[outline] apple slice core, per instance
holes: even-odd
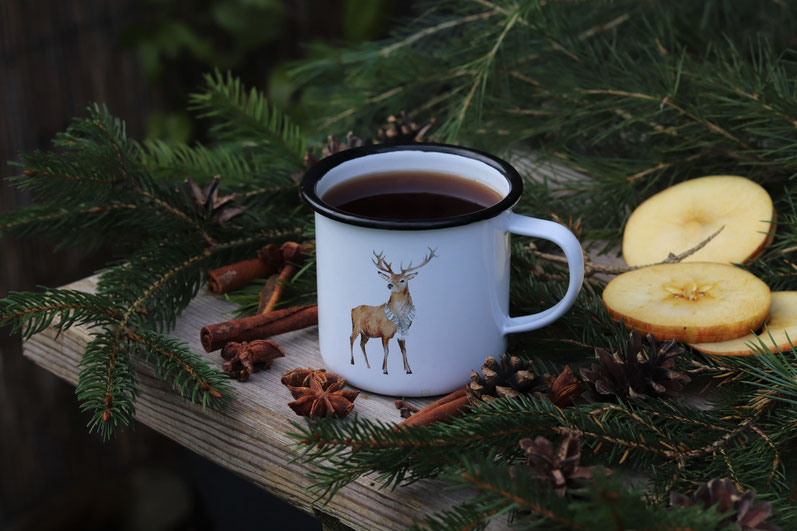
[[[681,182],[650,197],[635,209],[627,221],[623,236],[622,251],[626,263],[631,266],[640,266],[662,262],[671,253],[678,254],[695,246],[722,227],[722,231],[704,247],[685,259],[685,263],[701,261],[731,263],[744,263],[760,254],[770,242],[774,227],[775,212],[772,199],[763,187],[745,177],[720,175],[699,178]]]
[[[697,343],[724,341],[744,336],[761,327],[765,320],[771,304],[771,294],[767,285],[751,273],[731,265],[708,262],[692,262],[654,265],[630,271],[617,276],[605,286],[602,298],[609,314],[615,320],[624,320],[626,326],[645,334],[649,333],[659,340],[674,338],[680,342]]]
[[[753,346],[761,348],[761,341],[773,353],[790,349],[789,339],[794,344],[797,340],[797,292],[773,292],[769,315],[766,321],[765,328],[760,334],[751,333],[742,337],[726,341],[709,343],[689,343],[691,347],[697,350],[708,354],[724,356],[742,356],[755,355],[756,351]]]

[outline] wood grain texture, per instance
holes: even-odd
[[[151,367],[142,361],[137,363],[140,393],[136,403],[137,420],[216,463],[240,475],[290,503],[309,512],[314,508],[335,517],[352,528],[365,530],[402,528],[432,512],[444,509],[465,499],[465,493],[446,491],[439,481],[422,481],[395,491],[381,490],[373,479],[363,478],[344,488],[326,505],[316,502],[308,489],[312,482],[306,477],[312,466],[289,462],[290,439],[284,434],[291,429],[291,422],[304,422],[286,406],[293,399],[279,380],[285,371],[298,367],[324,367],[317,346],[317,328],[313,328],[277,336],[276,340],[285,349],[286,357],[277,359],[270,370],[257,372],[247,383],[231,382],[235,395],[229,407],[222,412],[205,410],[184,400],[160,380],[155,379]],[[73,384],[77,382],[80,358],[89,339],[89,330],[83,327],[74,327],[58,335],[54,329],[48,329],[27,341],[23,347],[24,355],[47,370]],[[220,369],[222,361],[219,352],[205,353],[199,342],[199,330],[203,325],[227,319],[232,306],[203,290],[183,313],[171,335],[187,342],[192,350]],[[356,402],[355,412],[364,418],[399,422],[401,418],[392,397],[361,393]],[[97,276],[65,286],[70,289],[94,291]],[[412,403],[420,408],[432,399],[412,399]]]

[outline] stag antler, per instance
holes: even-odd
[[[438,255],[435,254],[436,249],[432,249],[431,247],[428,247],[429,253],[424,259],[422,263],[418,265],[413,267],[411,261],[407,269],[401,268],[401,274],[405,274],[412,271],[419,269],[425,265],[433,258]]]
[[[384,259],[384,251],[378,254],[374,251],[372,251],[376,259],[371,261],[374,263],[378,270],[391,275],[395,274],[392,270],[392,263],[387,263]]]

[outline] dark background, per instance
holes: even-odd
[[[393,18],[408,11],[408,3],[391,0],[79,0],[1,0],[0,5],[0,161],[18,161],[20,153],[48,147],[50,139],[93,101],[107,104],[112,113],[126,120],[130,137],[190,141],[203,139],[202,129],[185,110],[188,93],[200,84],[202,74],[215,68],[230,69],[248,83],[266,91],[273,101],[301,116],[300,95],[286,74],[288,62],[305,57],[312,42],[350,43],[385,35]],[[21,339],[0,328],[0,529],[319,529],[321,523],[139,424],[106,444],[87,432],[88,415],[80,414],[72,387],[21,356]],[[8,239],[0,239],[0,298],[12,290],[33,290],[37,285],[58,286],[94,273],[112,256],[109,250],[53,252],[53,243],[44,239]],[[31,196],[0,181],[0,213],[30,204]],[[2,163],[0,177],[18,174],[19,169]]]

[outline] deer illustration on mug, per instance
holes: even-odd
[[[360,335],[360,343],[367,367],[370,368],[365,346],[370,338],[381,338],[384,354],[382,369],[384,374],[388,374],[387,363],[389,350],[388,341],[396,335],[403,358],[404,368],[407,374],[412,374],[407,358],[405,342],[416,311],[409,290],[409,281],[417,275],[417,270],[424,266],[436,255],[435,250],[430,247],[428,254],[419,265],[413,266],[411,261],[407,269],[400,265],[400,272],[396,273],[392,269],[392,264],[385,261],[383,252],[378,254],[373,250],[374,257],[372,261],[377,268],[379,276],[388,282],[387,287],[390,291],[389,300],[382,305],[373,306],[363,305],[351,309],[352,331],[350,340],[351,364],[354,364],[353,344],[357,336]]]

